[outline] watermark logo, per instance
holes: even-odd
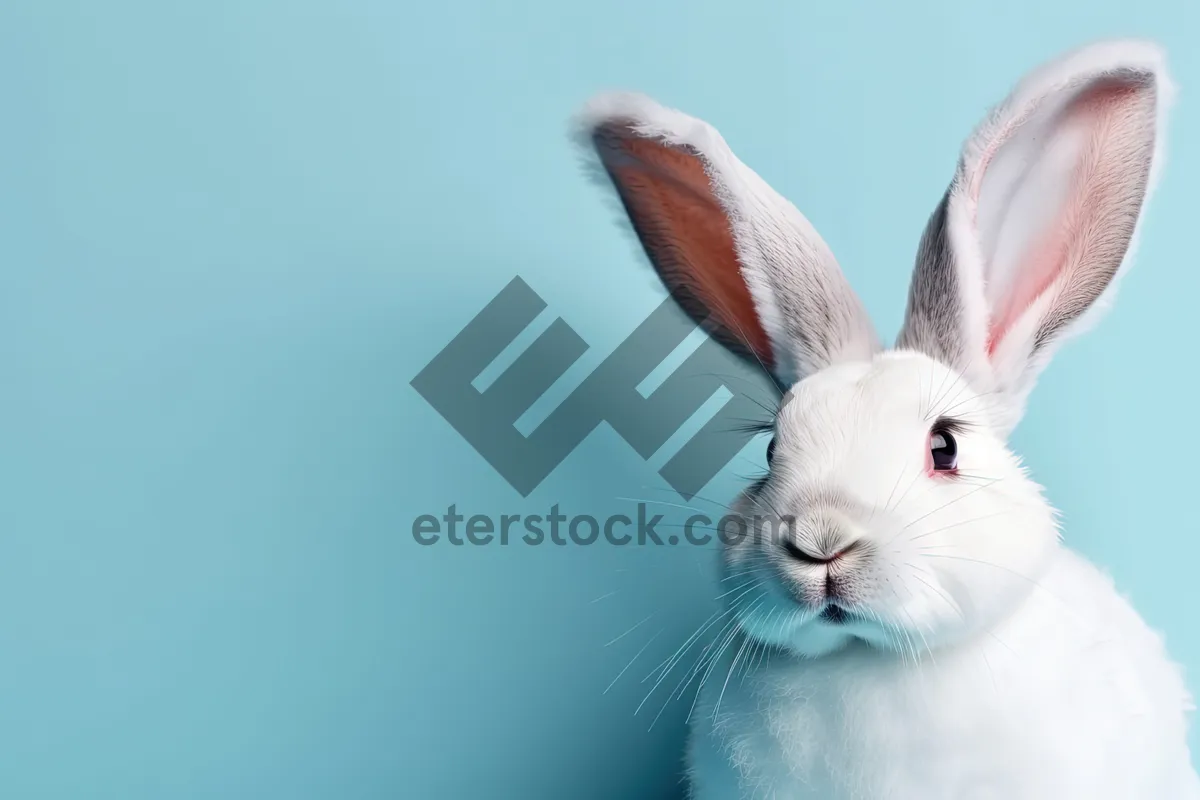
[[[761,398],[769,391],[766,377],[708,338],[653,390],[644,395],[637,389],[697,327],[669,298],[615,348],[543,422],[526,437],[514,424],[590,347],[562,318],[558,318],[489,386],[480,392],[472,383],[548,305],[527,283],[517,276],[411,381],[416,390],[521,496],[528,496],[602,422],[609,424],[643,459],[649,460],[723,386],[731,396],[718,411],[665,462],[658,474],[684,498],[690,500],[741,450],[753,435],[746,421],[764,418]]]

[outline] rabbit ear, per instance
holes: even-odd
[[[953,183],[932,217],[920,245],[899,347],[920,350],[959,370],[983,390],[997,393],[998,424],[1007,431],[1019,421],[1028,392],[1055,348],[1077,328],[1088,310],[1103,307],[1126,260],[1159,163],[1170,88],[1163,56],[1153,44],[1136,41],[1103,42],[1075,51],[1029,75],[981,124],[964,148]]]
[[[732,351],[760,362],[785,386],[840,360],[870,358],[880,344],[859,300],[850,288],[827,246],[800,212],[735,157],[717,131],[708,124],[634,94],[606,94],[594,99],[584,111],[581,127],[585,144],[594,150],[617,191],[635,231],[659,277],[686,313]]]

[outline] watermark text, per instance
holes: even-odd
[[[561,512],[558,504],[552,505],[547,514],[463,514],[453,504],[440,514],[422,514],[412,521],[412,536],[415,542],[423,546],[446,544],[453,546],[536,546],[548,543],[557,546],[588,546],[602,542],[614,546],[673,546],[682,545],[707,546],[718,540],[726,546],[732,546],[751,537],[773,537],[795,527],[795,517],[746,516],[732,512],[717,519],[698,513],[690,515],[682,525],[664,523],[662,514],[651,513],[644,503],[638,503],[635,515],[619,514],[600,517],[588,514],[567,515]]]

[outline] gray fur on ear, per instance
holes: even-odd
[[[660,278],[684,310],[731,350],[760,362],[785,386],[840,360],[869,359],[881,346],[870,321],[824,241],[798,210],[737,159],[713,126],[636,94],[614,93],[598,96],[587,106],[578,123],[581,142],[596,155],[615,187],[637,235]]]
[[[1132,250],[1142,212],[1160,166],[1166,115],[1172,90],[1161,51],[1151,43],[1129,40],[1101,42],[1072,52],[1030,74],[985,119],[965,145],[954,180],[930,220],[919,246],[904,325],[896,346],[923,352],[962,372],[979,390],[996,394],[996,427],[1007,431],[1016,425],[1038,374],[1062,341],[1080,329],[1091,312],[1105,308]]]

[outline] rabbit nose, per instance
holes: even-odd
[[[789,538],[783,541],[783,547],[789,556],[802,563],[813,565],[821,565],[830,564],[839,560],[858,547],[858,542],[844,543],[828,551],[818,552],[813,548],[802,546]]]

